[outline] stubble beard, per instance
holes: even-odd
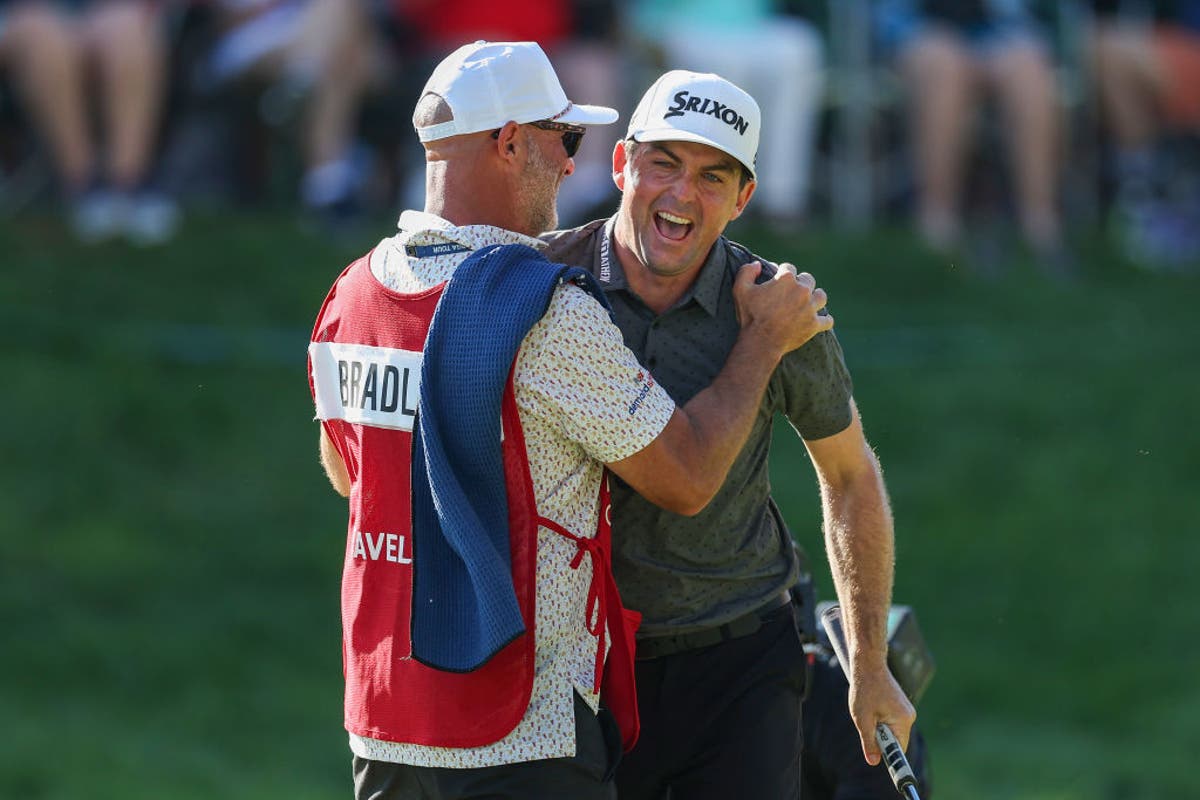
[[[542,152],[539,148],[535,147],[530,149],[530,156],[527,168],[532,175],[521,196],[522,218],[526,220],[530,235],[536,236],[556,228],[558,221],[556,204],[559,184],[560,171]]]
[[[673,278],[691,271],[691,262],[695,260],[695,254],[692,247],[687,247],[681,255],[672,256],[655,252],[655,246],[668,247],[659,240],[659,236],[652,218],[646,222],[647,228],[638,232],[640,255],[639,259],[647,271],[659,278]]]

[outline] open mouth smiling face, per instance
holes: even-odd
[[[661,237],[673,241],[682,241],[691,233],[694,227],[692,219],[661,210],[654,213],[654,226]]]
[[[741,165],[730,156],[706,144],[682,141],[620,142],[614,153],[614,176],[623,194],[621,218],[618,222],[618,243],[630,249],[649,272],[663,277],[690,274],[702,266],[711,248],[730,220],[738,217],[753,191],[754,183],[740,184]]]

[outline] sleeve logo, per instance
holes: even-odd
[[[654,380],[653,376],[646,372],[639,371],[635,377],[635,383],[640,384],[640,388],[636,396],[628,408],[628,414],[631,416],[635,415],[648,396],[654,384]]]

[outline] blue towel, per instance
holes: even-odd
[[[556,286],[566,281],[575,282],[610,308],[594,278],[584,270],[552,263],[534,249],[520,244],[480,249],[461,264],[445,288],[430,327],[423,358],[412,467],[412,531],[414,547],[413,603],[411,633],[413,659],[441,670],[460,672],[475,670],[525,630],[512,581],[506,488],[501,451],[500,407],[504,388],[519,347],[529,330],[545,313]]]

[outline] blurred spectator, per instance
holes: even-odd
[[[537,41],[552,60],[568,96],[587,95],[596,104],[619,108],[624,105],[618,40],[621,24],[615,0],[526,0],[517,4],[498,3],[493,0],[390,0],[395,16],[409,32],[413,44],[421,47],[431,66],[456,47],[475,40],[502,41]],[[562,184],[558,200],[558,214],[561,225],[575,225],[611,210],[618,197],[612,178],[612,138],[594,134],[585,137],[576,156],[573,177]],[[423,191],[423,162],[416,171]],[[409,205],[421,205],[410,198]]]
[[[0,61],[7,70],[36,129],[43,138],[71,209],[71,223],[77,235],[85,241],[96,241],[122,233],[136,243],[153,244],[167,240],[177,227],[178,213],[174,203],[151,184],[164,92],[166,49],[164,3],[147,0],[0,0]]]
[[[1128,256],[1137,263],[1154,268],[1172,268],[1200,259],[1200,194],[1195,187],[1194,169],[1186,182],[1175,181],[1181,171],[1165,167],[1162,150],[1166,134],[1200,134],[1200,0],[1153,3],[1148,15],[1124,16],[1121,2],[1096,3],[1098,15],[1092,49],[1094,75],[1105,119],[1115,146],[1116,192],[1114,214],[1118,235]]]
[[[358,193],[368,173],[367,157],[357,143],[357,128],[364,99],[374,83],[384,72],[383,51],[366,0],[212,0],[207,4],[215,15],[218,32],[207,63],[206,76],[214,86],[248,82],[265,87],[259,107],[271,123],[287,123],[293,110],[303,114],[302,143],[304,170],[299,196],[307,209],[336,223],[354,216],[359,210]]]
[[[718,73],[754,96],[765,110],[757,163],[758,172],[771,177],[758,185],[755,197],[757,209],[775,228],[792,229],[803,221],[808,197],[815,126],[824,87],[824,46],[815,27],[799,16],[785,15],[776,0],[744,0],[734,4],[721,0],[632,0],[631,23],[635,35],[653,54],[656,70],[677,69]]]
[[[574,18],[573,3],[566,0],[529,0],[516,4],[497,3],[492,0],[391,0],[394,11],[411,26],[413,31],[434,57],[469,41],[479,40],[496,41],[538,41],[544,48],[557,46],[573,34]]]
[[[895,55],[912,97],[912,129],[918,196],[918,229],[927,242],[939,250],[955,246],[962,235],[963,174],[979,93],[986,90],[997,98],[1006,142],[1010,147],[1020,228],[1028,245],[1052,267],[1061,265],[1061,227],[1058,194],[1060,147],[1059,102],[1048,41],[1035,20],[1028,3],[1017,0],[877,0],[875,24],[884,49]]]

